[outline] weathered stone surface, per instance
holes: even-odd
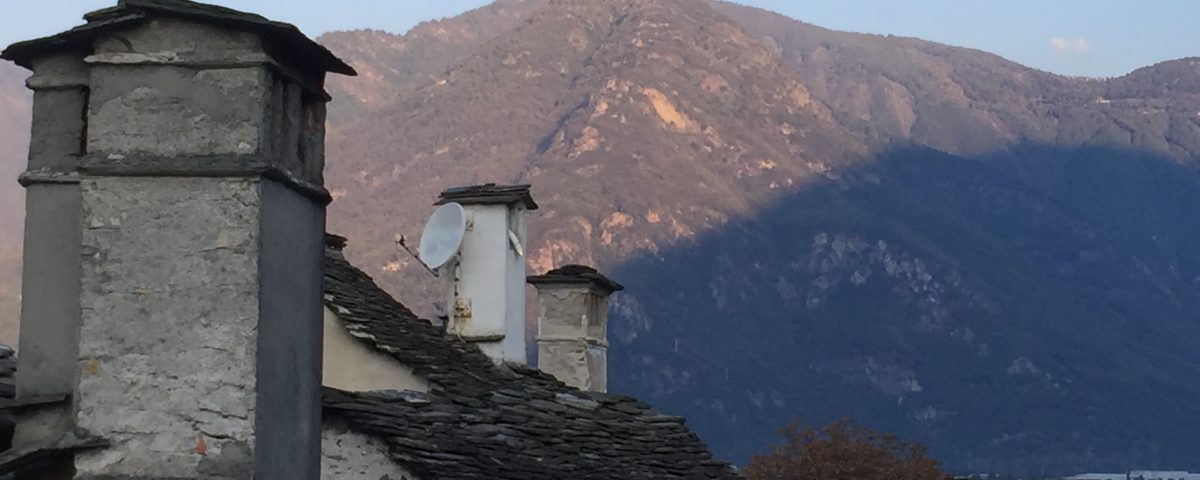
[[[302,172],[301,177],[315,184],[324,185],[325,149],[325,134],[327,111],[325,102],[307,102],[303,107],[301,123],[301,141],[299,147],[299,154],[303,164],[304,172]]]
[[[321,479],[368,480],[417,480],[417,478],[402,468],[389,457],[387,445],[380,439],[352,431],[343,421],[329,421],[324,424],[322,430],[322,448]]]
[[[75,157],[81,153],[84,140],[87,93],[84,87],[66,89],[54,89],[36,92],[33,111],[33,127],[30,145],[29,166],[30,170],[45,169],[67,173],[73,169]]]
[[[267,124],[270,129],[270,141],[264,145],[268,156],[276,159],[277,165],[294,172],[303,172],[299,149],[301,139],[302,103],[302,92],[299,86],[278,75],[271,75],[272,83],[270,89],[271,98]]]
[[[529,281],[538,288],[539,317],[537,333],[539,368],[575,388],[602,392],[607,390],[607,315],[609,294],[624,288],[590,268],[573,265],[554,270],[544,275],[530,277]]]
[[[561,340],[555,341],[540,339],[538,343],[539,369],[552,375],[559,380],[567,384],[583,389],[589,389],[594,386],[590,382],[591,372],[588,362],[587,345],[582,339],[576,340]]]
[[[78,371],[74,361],[78,349],[80,308],[80,264],[79,260],[81,235],[80,187],[76,184],[39,184],[29,186],[26,192],[25,265],[22,274],[23,283],[21,344],[22,351],[17,389],[20,396],[29,396],[72,393]]]
[[[35,91],[32,113],[32,126],[29,153],[29,170],[47,169],[58,172],[69,172],[73,169],[75,157],[83,152],[86,131],[88,66],[76,56],[66,55],[53,55],[36,60],[33,65],[34,75],[27,80],[27,85]]]
[[[35,73],[26,80],[26,85],[34,91],[61,88],[85,87],[89,81],[89,68],[79,55],[72,53],[57,53],[44,55],[33,60],[30,68]]]
[[[257,153],[262,147],[264,114],[268,92],[268,76],[265,68],[257,67],[201,70],[171,66],[98,65],[93,65],[89,121],[88,152],[114,155],[131,154],[149,154],[167,156]]]
[[[77,181],[71,174],[84,143],[85,127],[87,66],[79,58],[66,55],[50,55],[33,62],[34,75],[27,82],[35,91],[32,113],[32,127],[27,175],[43,176],[42,181],[27,182],[22,281],[22,354],[19,361],[21,377],[16,393],[22,397],[69,394],[74,390],[77,374],[75,359],[78,351],[80,275],[79,259],[81,230],[80,191]],[[38,438],[66,423],[58,419],[48,422],[54,426],[49,429],[41,428],[42,420],[36,420],[30,426],[27,437]]]
[[[83,323],[81,347],[78,419],[80,428],[115,442],[111,449],[81,455],[77,462],[81,474],[134,475],[191,478],[206,456],[223,456],[225,448],[240,449],[254,442],[255,373],[258,312],[258,260],[259,190],[253,180],[194,178],[102,178],[83,181]]]
[[[157,18],[112,35],[104,36],[96,41],[94,54],[89,57],[89,61],[108,63],[128,63],[132,62],[174,64],[230,64],[240,61],[259,60],[263,58],[263,46],[258,35],[245,31],[232,31],[226,28],[191,21]]]

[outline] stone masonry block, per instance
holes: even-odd
[[[257,326],[259,190],[251,179],[116,177],[83,181],[83,280],[78,419],[80,428],[114,442],[114,448],[81,455],[76,462],[81,474],[122,474],[169,478],[193,478],[201,461],[226,449],[240,449],[253,444]],[[202,437],[207,445],[203,455],[196,450]],[[247,460],[245,472],[252,471],[252,460]],[[251,458],[239,453],[230,457]]]
[[[174,66],[128,66],[94,65],[92,75],[88,144],[88,153],[163,156],[256,154],[263,148],[263,126],[268,95],[268,74],[263,67],[200,70]]]

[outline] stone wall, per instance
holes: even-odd
[[[322,449],[321,478],[331,480],[419,480],[395,463],[388,455],[388,447],[378,439],[350,431],[344,422],[330,418],[325,423],[322,432]]]
[[[539,315],[537,336],[539,369],[553,375],[566,384],[580,389],[603,392],[607,390],[607,315],[608,293],[586,284],[573,284],[555,285],[538,284]]]
[[[18,396],[65,395],[74,391],[77,374],[75,360],[78,349],[80,277],[79,267],[81,226],[80,189],[73,171],[85,144],[88,70],[81,58],[69,55],[51,55],[34,62],[35,73],[26,83],[35,91],[28,168],[23,182],[27,185],[22,278],[21,314],[23,327],[20,332],[22,354],[18,362]],[[30,432],[35,438],[46,432]]]
[[[256,181],[250,179],[113,177],[83,180],[83,279],[78,426],[113,443],[113,448],[80,455],[76,464],[81,474],[133,475],[190,479],[200,469],[253,471],[253,459],[258,315],[260,194]]]

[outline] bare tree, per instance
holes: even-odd
[[[939,462],[925,457],[925,447],[916,443],[904,441],[892,434],[880,434],[843,419],[822,428],[793,424],[781,430],[786,442],[775,447],[771,453],[754,457],[745,470],[749,480],[942,480],[948,477],[939,469]]]

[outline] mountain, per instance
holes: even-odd
[[[394,101],[403,93],[436,81],[437,77],[484,43],[519,26],[526,17],[545,4],[547,0],[501,0],[450,19],[422,22],[403,36],[372,30],[343,31],[327,33],[317,40],[338,53],[340,57],[361,68],[357,77],[331,77],[329,88],[340,100],[339,105],[330,112],[332,121],[336,124],[348,121],[366,109],[383,107]]]
[[[15,182],[16,176],[25,168],[31,118],[30,97],[24,87],[24,81],[29,72],[6,62],[0,62],[0,178],[6,179],[0,182],[0,223],[9,227],[0,229],[0,340],[15,346],[19,321],[21,249],[24,213],[24,190]]]
[[[413,308],[427,312],[436,285],[391,240],[396,233],[416,237],[437,193],[446,186],[485,182],[531,182],[541,208],[530,222],[529,266],[534,272],[571,262],[593,263],[630,288],[613,298],[609,385],[686,418],[720,456],[741,463],[773,442],[775,429],[796,419],[819,423],[842,417],[921,440],[955,472],[1064,473],[1146,466],[1198,469],[1200,417],[1200,307],[1200,219],[1192,205],[1200,204],[1200,59],[1180,59],[1107,80],[1068,78],[1030,69],[991,54],[914,39],[834,32],[751,7],[691,0],[502,0],[460,16],[422,24],[404,35],[370,31],[331,32],[320,39],[364,74],[355,79],[333,79],[327,179],[334,196],[329,228],[350,237],[349,257]],[[12,81],[0,83],[0,98],[25,99],[15,68]],[[27,131],[27,110],[8,128],[0,111],[0,137]],[[0,160],[19,171],[23,147],[0,151]]]
[[[750,33],[772,47],[812,91],[815,96],[852,119],[867,122],[883,132],[956,154],[978,155],[1017,143],[1037,143],[1064,146],[1115,145],[1193,158],[1200,147],[1200,130],[1195,121],[1198,103],[1194,93],[1197,69],[1195,59],[1164,63],[1110,81],[1064,77],[1031,69],[985,52],[942,45],[917,39],[839,32],[809,25],[769,11],[726,3],[713,4],[719,11],[742,24]]]
[[[441,77],[385,108],[369,113],[330,141],[330,178],[339,204],[330,218],[334,228],[351,232],[356,240],[388,248],[361,250],[356,256],[397,288],[412,272],[387,273],[408,262],[389,244],[395,233],[415,233],[428,211],[427,204],[446,185],[490,181],[535,183],[543,209],[534,225],[540,246],[531,251],[531,268],[542,271],[565,260],[616,262],[645,250],[661,250],[751,212],[793,186],[866,154],[864,141],[834,123],[827,108],[811,100],[808,91],[763,47],[714,11],[680,2],[550,2],[519,29],[496,38]],[[371,218],[388,218],[388,222],[362,221]]]
[[[756,9],[721,3],[631,1],[544,1],[521,21],[424,44],[439,60],[388,104],[362,112],[331,141],[330,179],[338,196],[330,222],[356,240],[350,254],[410,304],[425,305],[431,291],[411,262],[389,244],[394,233],[416,234],[433,195],[443,186],[484,181],[532,182],[542,207],[533,223],[530,265],[534,271],[571,261],[596,263],[632,287],[614,302],[612,364],[614,389],[643,396],[687,418],[720,453],[738,462],[766,447],[775,428],[797,418],[820,422],[844,415],[924,440],[957,471],[1068,471],[1193,462],[1196,382],[1200,261],[1190,248],[1200,237],[1191,205],[1200,189],[1194,168],[1198,143],[1193,61],[1180,60],[1109,80],[1067,78],[1027,68],[990,54],[917,40],[829,31]],[[444,32],[462,32],[454,18],[436,24]]]

